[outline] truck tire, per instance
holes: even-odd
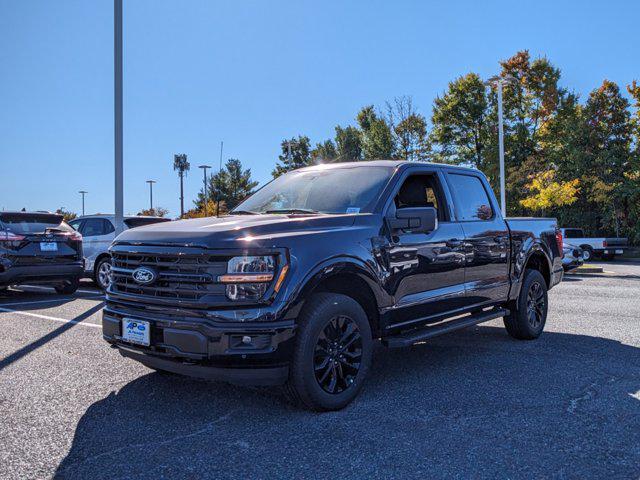
[[[367,316],[360,305],[353,299],[345,295],[329,293],[319,293],[313,295],[307,302],[298,320],[294,349],[288,382],[285,386],[285,393],[293,403],[314,411],[328,411],[342,409],[356,397],[362,387],[370,367],[373,345],[371,330]]]
[[[511,310],[510,315],[504,318],[504,323],[508,333],[516,339],[529,340],[538,338],[541,334],[546,322],[548,305],[547,290],[547,285],[545,280],[541,273],[537,270],[527,269],[525,272],[522,285],[517,300],[510,305]]]
[[[591,246],[587,245],[580,246],[583,250],[583,259],[585,262],[593,259],[594,255],[593,249]]]
[[[64,294],[69,295],[75,293],[79,287],[80,282],[79,278],[74,278],[64,282],[62,285],[56,285],[54,288],[58,294]]]

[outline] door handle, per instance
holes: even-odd
[[[447,247],[453,248],[460,247],[463,243],[462,241],[454,238],[455,239],[451,239],[446,242]]]

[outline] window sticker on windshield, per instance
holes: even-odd
[[[359,213],[360,212],[360,208],[358,207],[349,207],[346,209],[346,213],[349,214]]]

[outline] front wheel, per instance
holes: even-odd
[[[541,334],[546,322],[548,305],[547,286],[545,279],[539,271],[527,269],[525,273],[518,298],[512,307],[510,315],[504,318],[504,323],[508,333],[513,337],[519,339],[537,339]]]
[[[300,316],[289,379],[285,387],[285,391],[293,402],[312,410],[321,411],[337,410],[345,407],[356,397],[362,387],[370,367],[373,347],[371,330],[367,316],[360,305],[353,299],[345,295],[328,293],[320,293],[312,296],[308,301]]]
[[[106,291],[109,286],[111,282],[111,262],[110,258],[105,257],[98,262],[95,268],[95,272],[94,279],[95,282],[101,290]]]

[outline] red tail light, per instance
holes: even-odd
[[[608,244],[607,246],[607,241],[605,241],[607,240],[603,241],[603,247],[606,248],[607,248]]]
[[[79,232],[75,231],[71,232],[59,233],[59,235],[62,235],[67,237],[71,240],[77,241],[81,241],[82,240],[82,236]]]
[[[22,235],[18,235],[11,232],[6,231],[0,233],[0,242],[7,242],[20,241],[24,240],[25,237]]]
[[[558,250],[561,254],[563,251],[563,236],[561,231],[557,229],[555,234]]]
[[[0,245],[6,248],[11,249],[18,249],[25,238],[23,235],[18,235],[11,232],[6,231],[4,232],[0,232]]]

